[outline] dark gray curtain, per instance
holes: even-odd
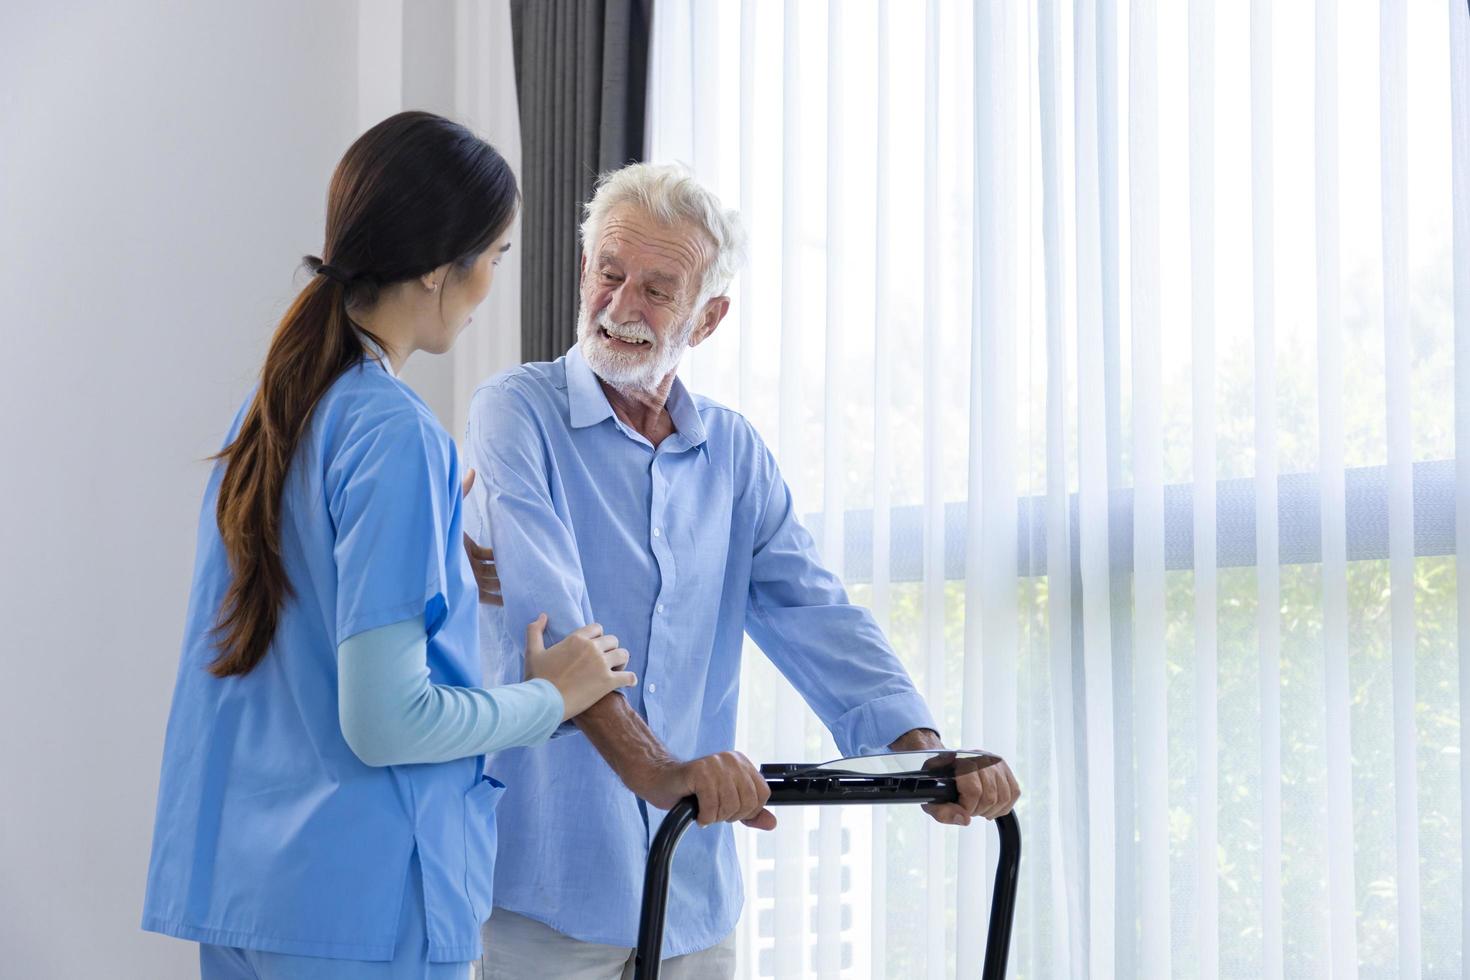
[[[590,198],[598,173],[642,158],[652,0],[511,0],[511,13],[523,152],[521,181],[524,200],[522,227],[522,359],[530,361],[555,359],[572,346],[575,338],[580,252],[578,233],[584,203]]]

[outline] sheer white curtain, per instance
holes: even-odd
[[[1463,868],[1470,780],[1462,705],[1470,702],[1470,576],[1459,578],[1455,554],[1470,543],[1470,466],[1455,451],[1470,435],[1470,352],[1470,29],[1464,0],[1413,3],[1036,0],[1032,3],[659,0],[651,68],[649,158],[685,161],[747,217],[754,252],[726,326],[688,358],[685,381],[746,413],[771,441],[825,555],[884,625],[954,743],[1005,753],[1022,781],[1023,877],[1012,976],[1461,977],[1469,905]],[[913,808],[782,811],[778,833],[743,836],[748,904],[741,931],[744,976],[977,977],[994,855],[991,828],[938,829]],[[754,649],[747,659],[742,746],[764,762],[823,757],[831,742]]]

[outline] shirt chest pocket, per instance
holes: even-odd
[[[697,510],[681,505],[670,505],[667,511],[667,531],[677,570],[677,591],[681,597],[700,596],[708,599],[711,590],[721,588],[729,555],[731,515],[728,494],[722,500],[719,494],[712,494],[707,503],[702,501]]]

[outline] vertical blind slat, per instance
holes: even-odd
[[[755,0],[742,0],[740,10],[739,115],[739,206],[748,234],[754,238],[756,209],[754,201],[756,9]],[[751,283],[754,270],[748,265],[740,274],[738,290],[739,316],[738,409],[749,412],[753,399],[752,382],[754,355],[752,296]]]
[[[1265,978],[1276,980],[1283,975],[1282,912],[1280,580],[1277,474],[1278,470],[1274,263],[1273,54],[1272,7],[1266,0],[1252,0],[1250,11],[1250,52],[1252,259],[1252,284],[1255,358],[1255,497],[1257,564],[1257,620],[1261,732],[1262,906],[1262,967]]]
[[[1017,533],[1016,410],[1017,253],[1016,202],[1020,197],[1015,156],[1020,136],[1017,121],[1016,15],[1009,5],[977,5],[973,25],[974,214],[972,266],[969,481],[967,509],[963,739],[965,745],[983,745],[1017,764],[1017,588],[1015,566]],[[989,834],[960,834],[958,923],[988,922]],[[985,934],[978,928],[958,929],[957,961],[965,964],[982,960]]]
[[[706,185],[719,191],[722,183],[718,139],[717,113],[709,108],[718,105],[719,66],[725,47],[714,40],[719,37],[718,10],[713,0],[688,0],[689,40],[687,85],[670,85],[686,102],[679,107],[687,116],[689,143],[687,151],[676,156],[690,163],[694,172]],[[683,361],[683,379],[692,390],[705,390],[708,386],[705,379],[719,373],[717,364],[709,362],[707,349],[699,352],[690,351]]]
[[[879,0],[877,10],[876,132],[875,145],[875,191],[873,297],[874,360],[873,365],[873,474],[872,609],[878,625],[887,635],[891,619],[890,553],[892,456],[888,406],[891,398],[891,362],[888,326],[892,292],[890,252],[892,248],[888,186],[892,148],[890,142],[890,66],[891,0]],[[887,807],[874,807],[871,815],[873,884],[870,906],[870,958],[873,976],[887,973]]]
[[[756,234],[754,190],[755,46],[755,0],[742,0],[739,13],[738,103],[739,107],[738,185],[739,207],[747,233],[753,241]],[[752,261],[738,274],[736,288],[738,320],[737,410],[748,412],[752,403],[753,336],[752,283],[755,273]],[[756,869],[754,832],[744,831],[741,868],[745,895],[759,896],[759,880]],[[753,959],[757,932],[748,921],[739,931],[738,955],[747,963]],[[737,745],[747,745],[751,721],[748,700],[741,700]],[[747,656],[741,663],[741,685],[744,692],[752,689],[752,660]]]
[[[825,437],[823,499],[823,559],[839,578],[844,575],[844,478],[845,470],[843,409],[847,392],[844,387],[844,339],[846,332],[842,271],[846,262],[844,210],[845,186],[842,159],[842,133],[844,94],[841,49],[841,4],[828,2],[828,38],[826,148],[827,170],[826,196],[825,341],[825,377],[823,414]]]
[[[800,177],[803,165],[801,96],[803,44],[801,34],[800,7],[796,0],[784,0],[782,106],[781,314],[780,361],[778,368],[779,400],[778,445],[788,481],[800,476],[795,457],[800,447],[802,378],[801,311],[800,303],[802,282],[801,243]]]
[[[1218,887],[1218,699],[1215,381],[1214,156],[1214,10],[1212,0],[1191,0],[1189,7],[1189,114],[1190,260],[1192,341],[1192,376],[1195,694],[1197,740],[1196,871],[1196,922],[1200,977],[1213,980],[1219,972]]]
[[[829,2],[827,11],[826,198],[825,340],[823,520],[823,560],[840,579],[844,574],[844,508],[845,450],[843,415],[846,392],[844,384],[843,343],[847,327],[840,278],[845,259],[843,209],[845,192],[841,146],[843,118],[842,27],[841,4]],[[818,815],[817,974],[824,980],[840,976],[842,961],[842,808],[822,807]],[[829,733],[823,732],[823,757],[835,756]]]
[[[691,138],[690,160],[695,172],[712,187],[720,187],[716,134],[718,126],[717,114],[709,108],[718,105],[717,90],[719,67],[723,46],[715,42],[719,35],[717,19],[718,11],[711,0],[692,0],[689,16],[692,47],[690,54],[690,91],[692,95],[688,107]]]
[[[922,441],[923,463],[923,502],[922,641],[925,697],[936,717],[943,717],[945,698],[944,505],[942,487],[942,434],[939,423],[941,400],[941,321],[939,307],[938,266],[940,259],[939,200],[939,82],[940,8],[938,0],[928,0],[925,10],[924,52],[923,241],[923,290],[921,311],[923,346]],[[941,827],[931,822],[925,825],[927,876],[925,931],[925,963],[930,980],[942,979],[946,960],[945,889],[934,884],[946,880],[946,841]]]
[[[992,89],[1000,105],[999,138],[991,140],[992,152],[999,151],[997,177],[988,190],[996,216],[991,226],[994,287],[989,298],[994,310],[984,323],[986,335],[981,383],[985,406],[982,425],[986,467],[983,483],[983,550],[986,575],[983,607],[986,693],[983,736],[1008,758],[1014,757],[1017,745],[1017,584],[1014,565],[1017,536],[1017,510],[1012,501],[1018,494],[1017,451],[1017,325],[1020,321],[1018,250],[1005,243],[1029,241],[1019,228],[1017,204],[1021,197],[1016,148],[1022,137],[1018,117],[1018,68],[1019,37],[1016,8],[1002,4],[997,11],[998,78]],[[993,609],[996,613],[986,619],[984,612]]]
[[[984,629],[988,617],[982,577],[984,566],[983,504],[992,490],[986,485],[984,470],[986,404],[984,398],[992,379],[986,377],[984,322],[993,290],[987,277],[994,265],[989,224],[994,218],[993,203],[987,192],[995,183],[993,128],[997,127],[994,110],[995,27],[991,5],[979,5],[974,9],[971,62],[973,66],[972,136],[974,144],[971,276],[972,292],[970,347],[964,602],[964,653],[962,691],[962,745],[986,745],[984,734],[986,684]],[[979,879],[985,866],[986,844],[969,834],[960,836],[957,911],[957,922],[984,922],[986,902]],[[984,952],[976,930],[957,930],[957,963],[973,962]]]
[[[1453,291],[1455,348],[1456,556],[1470,555],[1470,7],[1458,0],[1448,0],[1450,56],[1453,241]],[[1460,734],[1460,778],[1462,881],[1462,954],[1470,938],[1470,875],[1463,871],[1464,854],[1470,853],[1470,724],[1465,723],[1466,705],[1470,705],[1470,575],[1457,559],[1457,628],[1461,717]]]
[[[1323,612],[1323,638],[1327,796],[1330,976],[1357,977],[1357,957],[1348,658],[1342,351],[1340,312],[1340,263],[1338,99],[1338,41],[1336,0],[1318,0],[1315,19],[1315,114],[1314,127],[1319,405]]]
[[[1047,347],[1046,394],[1046,432],[1047,622],[1052,695],[1053,744],[1056,761],[1054,811],[1058,814],[1056,839],[1059,843],[1058,880],[1073,884],[1065,889],[1071,976],[1085,976],[1088,945],[1087,917],[1092,901],[1082,887],[1082,817],[1078,790],[1080,773],[1077,765],[1072,645],[1070,528],[1067,449],[1068,377],[1067,364],[1065,200],[1063,196],[1060,94],[1061,81],[1058,0],[1038,0],[1038,75],[1043,195],[1043,243]]]
[[[1034,365],[1045,334],[1038,335],[1038,310],[1044,310],[1043,275],[1039,275],[1041,238],[1038,221],[1040,194],[1037,109],[1039,102],[1036,5],[1028,2],[1016,40],[1023,97],[1018,107],[1018,135],[1023,147],[1019,168],[1022,183],[1018,200],[1021,211],[1020,273],[1017,285],[1024,342],[1024,375],[1019,381],[1018,410],[1022,410],[1017,473],[1018,490],[1033,502],[1043,496],[1044,484],[1034,465],[1039,440],[1044,447],[1044,419],[1039,433],[1035,425]],[[1059,862],[1050,784],[1044,789],[1028,777],[1031,793],[1020,812],[1048,834],[1033,851],[1039,858],[1023,865],[1020,887],[1024,902],[1017,914],[1026,916],[1017,938],[1025,970],[1043,974],[1057,971],[1068,961],[1065,901],[1053,902],[1048,884],[1051,869]],[[1036,616],[1041,583],[1034,578],[1024,584],[1022,644],[1025,658],[1021,680],[1021,730],[1015,763],[1021,771],[1051,774],[1054,770],[1051,735],[1048,731],[1050,694],[1049,673],[1042,655],[1046,627]],[[1041,532],[1035,507],[1028,504],[1024,538],[1019,544],[1028,568],[1039,557]]]
[[[1119,198],[1120,140],[1118,0],[1097,0],[1095,32],[1096,111],[1099,291],[1102,362],[1104,484],[1110,495],[1123,487],[1122,407],[1123,339],[1120,308],[1122,231]],[[1110,782],[1112,787],[1115,949],[1114,971],[1117,976],[1137,976],[1137,854],[1135,840],[1136,793],[1134,759],[1133,651],[1131,605],[1132,582],[1128,570],[1106,562],[1111,702],[1108,729],[1113,757]],[[1112,505],[1108,502],[1103,511],[1106,518]],[[1104,547],[1110,538],[1104,526]]]
[[[778,450],[784,471],[795,492],[800,493],[801,384],[802,380],[800,299],[801,289],[799,179],[802,165],[800,96],[802,83],[799,3],[787,0],[783,7],[781,271],[781,321],[779,387]],[[778,975],[792,975],[805,969],[804,950],[807,932],[805,814],[794,810],[778,825],[775,853],[776,902],[774,920],[774,961]],[[788,684],[777,687],[775,720],[776,746],[805,745],[804,713],[799,698]]]
[[[1380,11],[1380,174],[1382,195],[1383,281],[1387,448],[1389,492],[1389,546],[1397,879],[1396,883],[1399,942],[1399,977],[1416,978],[1420,975],[1420,905],[1417,794],[1417,741],[1415,719],[1415,623],[1412,459],[1411,384],[1407,240],[1407,117],[1406,9],[1398,0],[1382,0]]]
[[[1094,0],[1077,0],[1074,6],[1074,59],[1077,369],[1078,407],[1078,525],[1084,673],[1085,739],[1087,767],[1087,826],[1089,909],[1089,977],[1108,977],[1115,971],[1115,828],[1111,614],[1108,532],[1108,487],[1102,295],[1101,228],[1098,157],[1097,10]]]
[[[1159,301],[1159,211],[1158,56],[1155,0],[1134,0],[1130,12],[1129,164],[1133,396],[1134,470],[1134,614],[1139,837],[1140,841],[1139,976],[1162,977],[1171,976],[1171,912],[1168,848],[1149,845],[1169,837],[1168,685],[1165,649],[1164,503],[1162,401],[1163,372]]]

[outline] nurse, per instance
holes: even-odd
[[[331,181],[323,257],[305,260],[315,274],[286,313],[269,346],[258,385],[234,420],[205,491],[183,647],[167,732],[142,927],[199,943],[203,978],[461,978],[480,951],[480,925],[491,913],[496,803],[506,788],[482,771],[484,753],[543,742],[560,723],[634,678],[622,669],[629,654],[593,623],[546,650],[541,641],[544,617],[527,627],[526,682],[483,690],[477,642],[477,590],[461,547],[461,490],[469,486],[453,441],[397,373],[413,351],[447,352],[489,290],[519,200],[515,177],[496,150],[459,125],[426,112],[396,114],[365,133],[346,153]]]

